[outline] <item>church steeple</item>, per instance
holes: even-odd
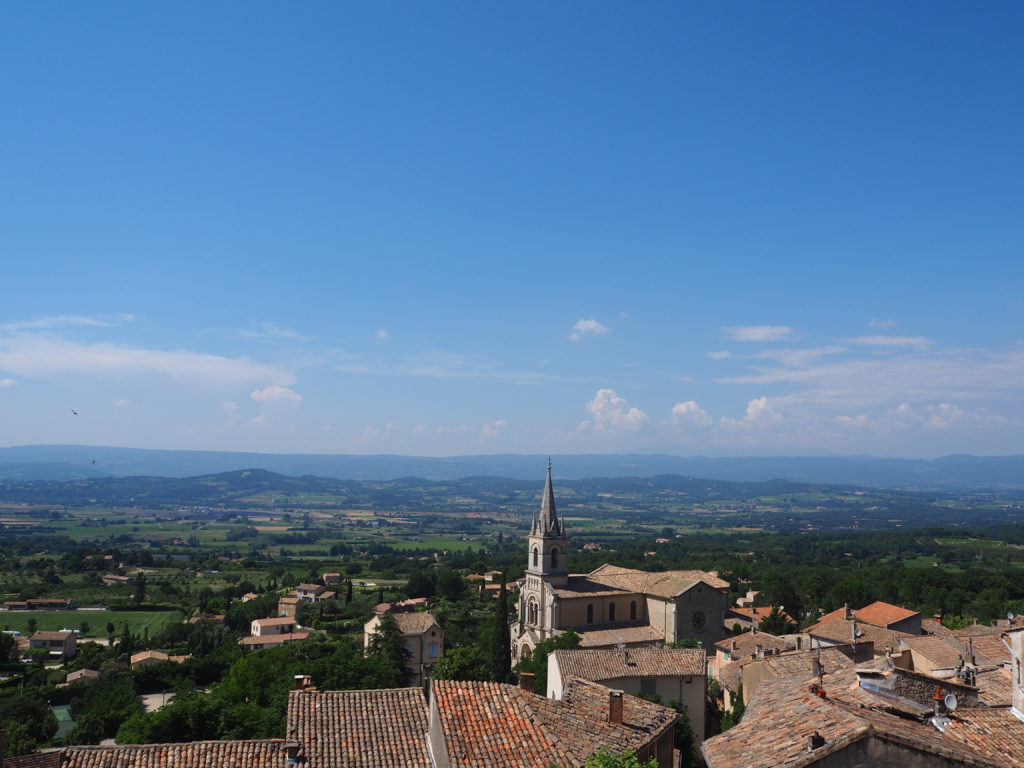
[[[564,536],[564,531],[562,525],[557,515],[551,475],[552,466],[549,458],[547,474],[539,515],[535,515],[531,535],[552,536]]]
[[[567,554],[568,546],[567,536],[563,525],[557,514],[552,481],[551,464],[549,459],[546,481],[539,511],[534,516],[529,537],[528,567],[527,572],[554,586],[561,586],[566,583],[568,572]]]

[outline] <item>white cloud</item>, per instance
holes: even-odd
[[[437,427],[435,431],[439,434],[457,434],[466,432],[468,428],[465,424],[459,424],[457,425],[446,425]]]
[[[124,397],[113,402],[113,405],[118,408],[127,408],[131,406],[132,402]]]
[[[791,327],[774,325],[759,325],[755,326],[724,326],[721,330],[726,337],[735,341],[748,342],[758,342],[777,341],[790,337],[794,332]]]
[[[710,359],[715,360],[727,359],[732,357],[732,352],[723,350],[721,351],[715,351],[706,353],[706,357]]]
[[[848,340],[848,343],[863,346],[896,347],[906,348],[925,349],[934,344],[933,340],[919,336],[899,336],[877,335],[869,335],[856,337]]]
[[[12,387],[17,385],[16,379],[11,378],[4,378],[0,380],[0,387]]]
[[[896,321],[892,319],[875,318],[873,317],[868,321],[868,326],[874,329],[882,330],[894,328],[898,325]]]
[[[928,429],[936,430],[941,429],[946,429],[963,420],[965,416],[964,410],[950,403],[943,402],[926,407],[928,415],[924,425]]]
[[[384,340],[390,339],[391,337],[390,333],[384,328],[380,328],[375,332],[375,336],[377,339]]]
[[[596,431],[614,431],[618,430],[639,431],[647,424],[648,418],[647,414],[635,407],[630,407],[626,399],[619,396],[613,389],[603,388],[598,390],[594,398],[586,404],[586,409],[592,418],[581,423],[579,429],[585,429],[590,428]]]
[[[417,424],[412,427],[412,433],[417,435],[427,433],[428,429],[427,425],[423,424]]]
[[[593,319],[581,319],[576,322],[571,331],[568,338],[575,342],[579,342],[587,335],[598,336],[608,335],[611,331],[610,328]]]
[[[710,414],[699,406],[696,402],[692,400],[678,403],[673,406],[671,411],[672,421],[677,424],[687,424],[699,427],[709,427],[712,421]]]
[[[260,403],[277,402],[284,402],[296,406],[302,403],[302,396],[289,387],[275,386],[255,390],[250,394],[250,398]]]
[[[748,403],[744,416],[740,419],[733,419],[726,417],[721,418],[721,425],[728,427],[763,427],[778,423],[783,420],[783,416],[774,409],[768,402],[767,397],[753,398]]]
[[[481,437],[498,437],[508,425],[507,421],[503,419],[499,419],[491,422],[484,423],[481,433]]]

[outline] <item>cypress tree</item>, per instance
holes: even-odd
[[[498,603],[495,614],[495,620],[493,638],[491,645],[491,659],[490,664],[492,681],[499,683],[511,683],[511,645],[508,601],[505,575],[502,573]]]

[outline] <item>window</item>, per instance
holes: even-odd
[[[437,657],[437,643],[432,641],[429,645],[429,655],[432,659]]]
[[[591,625],[594,621],[594,608],[593,604],[587,604],[587,615],[586,622]]]
[[[616,618],[616,606],[614,602],[609,604],[608,611],[608,622],[614,622]]]
[[[520,658],[524,660],[528,660],[531,656],[531,650],[528,645],[524,644],[520,650]]]
[[[539,613],[537,601],[533,598],[530,598],[527,611],[528,623],[535,626],[538,623]]]
[[[538,566],[539,557],[538,548],[534,547],[532,551],[533,555],[533,566]]]
[[[637,616],[637,603],[635,600],[630,602],[630,620],[636,620]]]
[[[553,548],[550,553],[551,563],[551,568],[557,568],[557,563],[559,552],[557,548]]]
[[[640,682],[640,692],[642,696],[652,696],[656,694],[656,679],[652,678],[642,678]]]

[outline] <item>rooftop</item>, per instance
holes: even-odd
[[[919,613],[899,606],[879,601],[877,601],[855,612],[855,617],[860,621],[882,627],[886,627],[894,623],[919,615]]]
[[[212,741],[126,746],[78,746],[16,758],[5,758],[5,768],[92,768],[284,768],[286,758],[283,740],[245,740],[241,741]]]
[[[663,642],[665,636],[655,627],[646,624],[638,626],[625,626],[605,625],[601,628],[577,630],[581,639],[580,644],[582,648],[598,648],[621,643],[625,645]]]
[[[426,747],[427,707],[422,691],[417,688],[349,691],[292,691],[289,696],[287,721],[288,735],[304,744],[311,766],[342,765],[348,768],[429,768],[430,762]]]
[[[563,682],[576,678],[597,682],[626,677],[640,676],[648,678],[655,677],[703,676],[705,672],[705,651],[696,649],[642,648],[623,650],[606,650],[592,649],[558,650],[553,652]]]
[[[560,702],[508,685],[480,682],[435,681],[433,685],[448,754],[453,768],[548,768],[553,764],[579,767],[601,744],[617,752],[640,749],[674,724],[677,715],[673,710],[630,696],[623,696],[623,724],[608,723],[609,688],[575,679],[566,688]]]

